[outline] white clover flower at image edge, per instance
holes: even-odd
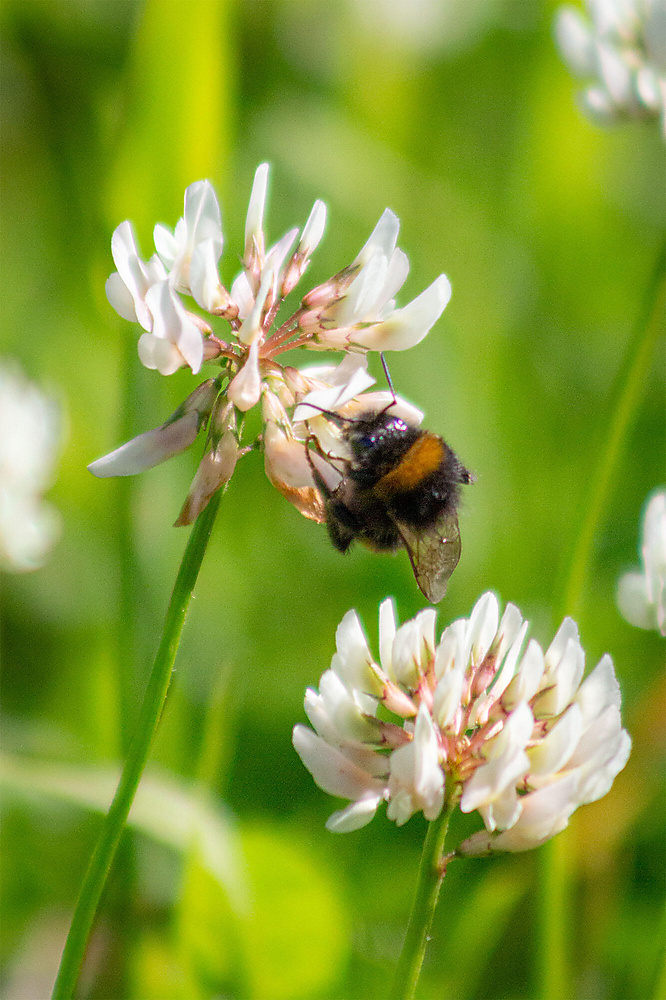
[[[61,520],[57,510],[41,498],[52,483],[61,437],[61,418],[58,406],[22,375],[15,364],[0,359],[0,569],[12,572],[26,572],[41,567],[60,533]]]
[[[621,614],[631,624],[642,629],[657,630],[666,637],[666,490],[659,490],[651,496],[645,508],[640,554],[642,566],[641,571],[624,574],[618,581],[617,602]]]
[[[247,213],[242,269],[227,291],[221,282],[218,267],[224,245],[219,205],[210,181],[197,181],[185,191],[184,213],[173,231],[158,223],[154,231],[156,253],[143,261],[130,222],[123,222],[112,235],[112,254],[116,269],[105,284],[109,302],[121,316],[143,328],[138,341],[139,358],[145,366],[167,376],[186,366],[196,375],[205,366],[212,367],[212,377],[200,384],[162,426],[146,432],[88,466],[99,477],[134,475],[185,450],[205,431],[204,458],[177,523],[189,524],[231,475],[237,458],[251,449],[253,443],[241,446],[238,417],[261,402],[264,424],[262,432],[268,477],[304,515],[322,521],[323,514],[306,455],[306,438],[337,435],[319,421],[318,431],[309,424],[318,414],[312,409],[294,421],[294,409],[312,393],[315,406],[339,410],[344,417],[359,411],[355,399],[372,383],[365,358],[369,351],[407,350],[421,341],[441,315],[451,296],[449,280],[442,274],[409,304],[397,308],[395,298],[405,281],[410,267],[406,256],[397,246],[399,219],[387,208],[355,261],[307,293],[290,317],[274,328],[277,312],[304,274],[326,227],[326,205],[317,200],[301,233],[294,228],[269,248],[264,226],[269,167],[262,163],[256,171]],[[296,349],[344,352],[343,363],[300,371],[277,360],[283,352]],[[374,402],[365,395],[363,405],[369,410]],[[393,398],[383,394],[383,407]],[[213,329],[222,322],[224,331]]]
[[[534,639],[524,645],[528,626],[515,606],[509,603],[501,617],[496,597],[488,592],[478,600],[469,619],[454,621],[435,642],[435,610],[427,609],[398,628],[390,598],[379,607],[379,661],[374,659],[355,611],[347,612],[336,633],[336,652],[316,691],[307,689],[304,708],[313,729],[299,723],[293,731],[294,747],[316,782],[325,792],[351,801],[327,820],[329,830],[346,833],[370,822],[382,800],[387,802],[387,816],[401,826],[417,811],[432,821],[442,812],[446,794],[452,794],[463,812],[479,811],[485,828],[464,841],[457,852],[470,855],[498,851],[521,851],[538,846],[566,827],[573,811],[605,795],[629,757],[631,742],[620,721],[620,691],[610,656],[604,655],[592,672],[583,680],[585,657],[574,621],[566,617],[545,653]]]
[[[666,0],[587,0],[588,18],[578,8],[567,4],[558,9],[555,24],[556,39],[563,58],[573,75],[587,83],[580,96],[582,108],[590,119],[599,124],[609,124],[623,119],[660,118],[662,133],[666,139]]]

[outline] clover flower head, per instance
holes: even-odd
[[[534,639],[524,645],[528,626],[515,606],[508,604],[501,618],[497,597],[488,592],[478,600],[469,619],[461,619],[446,628],[437,644],[435,637],[435,611],[429,608],[398,628],[391,599],[382,603],[379,618],[379,663],[372,654],[355,611],[347,612],[337,631],[335,653],[317,691],[306,691],[305,711],[313,728],[298,724],[293,731],[294,747],[322,790],[350,800],[350,804],[330,817],[326,827],[339,833],[354,830],[370,822],[382,800],[387,802],[387,816],[401,826],[417,811],[431,821],[441,813],[447,795],[465,812],[478,811],[486,828],[466,839],[458,850],[462,854],[525,850],[540,845],[565,827],[576,807],[604,796],[629,756],[630,740],[620,723],[620,690],[608,654],[583,681],[585,656],[574,620],[566,618],[545,653]]]
[[[652,495],[646,506],[643,522],[642,543],[640,547],[641,571],[628,573],[622,576],[618,584],[617,601],[620,612],[629,623],[642,629],[656,629],[666,637],[666,490],[660,490]]]
[[[43,564],[60,531],[60,518],[55,508],[43,501],[42,494],[51,484],[61,436],[61,420],[57,405],[21,374],[15,366],[2,362],[0,366],[0,569],[21,572],[36,569]]]
[[[576,8],[568,5],[559,8],[555,25],[556,38],[563,58],[575,76],[589,82],[581,95],[582,110],[596,123],[606,124],[626,118],[660,118],[663,133],[666,138],[666,0],[586,0],[590,21]]]
[[[308,517],[324,520],[323,505],[313,480],[311,462],[326,467],[320,456],[307,457],[307,441],[317,440],[320,451],[342,436],[321,419],[321,407],[350,416],[362,405],[367,413],[390,401],[388,394],[366,394],[361,405],[356,397],[372,384],[365,357],[369,351],[404,350],[418,343],[438,320],[450,297],[450,284],[443,274],[409,304],[397,308],[395,299],[410,269],[406,255],[397,247],[399,220],[388,208],[353,262],[302,297],[300,304],[278,327],[275,320],[282,304],[301,279],[326,229],[326,205],[317,200],[302,231],[292,229],[270,246],[264,224],[269,168],[264,162],[256,170],[247,213],[242,268],[228,290],[221,282],[218,267],[224,245],[219,204],[209,181],[198,181],[186,189],[183,216],[172,230],[158,223],[154,231],[156,254],[143,261],[130,222],[123,222],[112,235],[112,252],[116,270],[106,282],[107,298],[119,314],[144,328],[137,345],[141,363],[167,376],[186,366],[196,375],[205,364],[214,368],[213,376],[201,384],[162,426],[139,436],[88,467],[97,476],[132,475],[186,449],[205,430],[204,458],[177,523],[190,523],[232,473],[236,460],[253,447],[240,442],[240,416],[261,402],[264,428],[260,439],[270,480]],[[276,360],[286,351],[296,349],[344,351],[343,363],[299,371]],[[309,396],[313,406],[294,417],[294,410]],[[227,325],[223,339],[213,327],[221,322]],[[330,465],[322,475],[336,476]]]

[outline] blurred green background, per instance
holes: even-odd
[[[596,464],[603,450],[616,385],[664,233],[664,148],[655,126],[633,124],[603,133],[583,120],[552,40],[553,4],[539,0],[439,0],[435,2],[292,0],[4,0],[2,7],[2,351],[62,402],[68,425],[56,483],[48,496],[63,514],[63,536],[42,571],[2,579],[3,693],[3,996],[47,997],[78,889],[137,712],[187,532],[172,528],[196,465],[195,449],[131,481],[95,481],[85,465],[134,434],[163,422],[194,385],[186,370],[166,379],[139,366],[136,329],[115,315],[104,297],[112,229],[130,217],[148,257],[154,222],[176,223],[187,183],[208,176],[220,196],[225,237],[223,281],[236,275],[253,169],[264,159],[272,164],[268,233],[271,241],[305,220],[315,197],[329,205],[328,231],[308,271],[308,288],[352,261],[386,205],[402,219],[400,243],[412,262],[401,305],[445,271],[453,282],[453,301],[424,343],[388,358],[397,391],[416,403],[477,475],[460,515],[464,554],[439,611],[440,627],[468,612],[484,589],[518,604],[538,641],[547,645],[562,614],[567,575]],[[329,664],[337,622],[350,607],[358,608],[374,641],[378,601],[393,593],[403,620],[424,606],[405,557],[334,552],[324,529],[304,519],[269,485],[257,454],[242,460],[224,499],[191,610],[156,748],[100,911],[80,988],[84,997],[177,1000],[230,996],[252,1000],[381,1000],[387,991],[409,913],[425,823],[416,816],[400,831],[381,814],[362,832],[334,837],[323,825],[336,804],[315,786],[290,746],[292,725],[303,720],[302,695]],[[572,998],[641,1000],[657,995],[663,925],[663,640],[625,624],[613,603],[617,576],[635,565],[644,497],[664,479],[663,338],[650,367],[601,519],[577,616],[590,667],[609,650],[622,685],[634,754],[607,799],[581,810],[563,836],[570,910],[564,929]],[[537,997],[542,991],[545,850],[450,866],[417,996],[442,1000]],[[476,827],[475,817],[458,817],[455,836]]]

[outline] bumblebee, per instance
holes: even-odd
[[[356,538],[374,551],[394,551],[402,547],[407,550],[418,586],[430,602],[437,603],[444,597],[448,581],[460,558],[461,546],[457,514],[460,485],[469,483],[474,479],[442,437],[412,425],[391,411],[392,403],[380,413],[366,413],[352,419],[326,411],[321,412],[340,428],[349,458],[342,460],[341,481],[331,490],[315,465],[308,447],[308,456],[314,480],[323,500],[328,531],[334,547],[344,554]]]

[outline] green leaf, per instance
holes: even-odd
[[[245,905],[246,893],[239,856],[238,838],[229,816],[219,804],[213,802],[195,788],[188,788],[167,775],[149,771],[144,774],[129,815],[128,825],[154,840],[182,854],[187,854],[196,846],[202,865],[227,895],[234,909],[241,911]],[[105,766],[90,768],[40,762],[2,754],[0,758],[0,784],[22,797],[42,795],[105,814],[118,784],[119,772],[117,768]]]

